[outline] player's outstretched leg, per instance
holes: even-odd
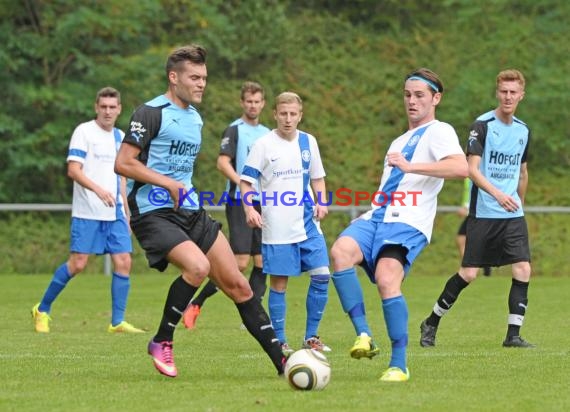
[[[161,373],[169,377],[177,377],[177,369],[174,362],[173,349],[173,338],[175,329],[182,316],[183,312],[197,289],[185,281],[182,276],[178,276],[171,285],[166,300],[160,325],[156,335],[151,340],[148,345],[148,353],[152,358],[155,368]]]
[[[262,301],[266,291],[267,287],[267,275],[263,271],[261,267],[253,266],[249,279],[249,283],[255,297],[261,301]]]
[[[283,374],[283,369],[286,358],[282,352],[280,343],[276,336],[269,317],[263,308],[260,301],[253,295],[252,298],[242,303],[235,303],[244,325],[251,335],[259,342],[263,349],[269,356],[279,375]]]

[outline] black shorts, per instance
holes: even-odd
[[[530,254],[527,225],[524,217],[520,217],[508,219],[475,218],[470,216],[467,220],[467,231],[465,251],[462,263],[462,267],[472,267],[501,266],[521,262],[530,262]]]
[[[467,216],[462,222],[457,232],[457,235],[460,236],[466,236],[467,228],[467,218],[468,220]]]
[[[172,209],[158,209],[151,212],[131,218],[131,228],[141,246],[144,250],[150,267],[163,271],[168,267],[167,255],[174,247],[183,242],[190,240],[196,244],[205,255],[217,239],[221,224],[213,219],[202,209],[194,211],[180,209],[176,211]]]
[[[246,221],[245,212],[241,203],[237,202],[233,204],[227,203],[225,209],[226,216],[229,228],[229,243],[234,254],[243,254],[253,256],[261,254],[262,233],[261,228],[253,228],[249,227]],[[261,214],[261,207],[259,203],[255,202],[253,207]]]

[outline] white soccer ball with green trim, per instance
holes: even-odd
[[[331,367],[326,357],[321,352],[311,349],[301,349],[290,355],[285,365],[284,371],[285,377],[292,388],[298,390],[323,390],[328,384],[331,377]]]

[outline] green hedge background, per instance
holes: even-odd
[[[67,177],[65,159],[70,136],[76,125],[93,117],[94,92],[108,84],[123,92],[123,111],[118,126],[125,128],[133,108],[166,90],[164,65],[167,54],[176,46],[196,41],[209,50],[207,91],[199,109],[205,121],[203,145],[194,179],[199,189],[221,193],[225,182],[215,167],[220,135],[228,123],[239,116],[239,87],[244,80],[258,80],[266,87],[268,104],[261,121],[272,127],[272,97],[284,90],[298,91],[306,103],[301,128],[318,137],[327,175],[328,190],[344,187],[371,192],[377,188],[382,161],[389,142],[406,128],[401,89],[404,75],[421,65],[439,72],[446,89],[437,117],[453,125],[464,143],[468,126],[477,115],[495,107],[495,77],[499,70],[515,66],[527,76],[526,96],[517,113],[533,130],[529,166],[530,180],[527,205],[570,206],[570,195],[565,187],[570,159],[568,80],[570,61],[568,51],[570,3],[562,0],[441,0],[437,1],[365,0],[309,0],[302,2],[283,0],[109,0],[94,2],[89,0],[23,1],[0,0],[0,84],[4,104],[0,116],[0,203],[70,203],[71,183]],[[66,213],[35,213],[0,213],[0,253],[4,262],[1,272],[23,273],[50,272],[67,256],[69,217]],[[569,269],[563,248],[568,237],[568,215],[528,215],[537,274],[563,274]],[[452,271],[458,260],[452,240],[460,218],[450,213],[438,216],[433,243],[414,270],[426,274]],[[448,181],[441,195],[440,205],[459,205],[462,182]],[[348,221],[344,215],[332,214],[323,224],[330,242]],[[134,272],[148,270],[136,251]],[[103,265],[92,264],[94,272]]]

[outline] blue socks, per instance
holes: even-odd
[[[318,328],[323,315],[324,310],[328,300],[328,287],[330,275],[326,274],[316,275],[311,276],[306,301],[306,308],[307,316],[305,336],[305,340],[314,336],[318,336]]]
[[[285,325],[286,307],[285,292],[280,292],[273,290],[271,287],[269,291],[268,302],[268,308],[269,316],[275,332],[276,336],[280,343],[287,343],[285,332]]]
[[[112,318],[111,322],[114,327],[124,320],[128,296],[130,288],[130,277],[113,272],[111,284],[112,310]],[[50,313],[52,304],[65,287],[72,278],[67,266],[67,262],[56,269],[51,281],[46,290],[38,308],[40,312]]]
[[[130,277],[113,272],[112,276],[111,287],[112,309],[112,317],[111,322],[112,326],[116,326],[124,320],[127,303],[127,300],[130,288]]]
[[[408,340],[408,333],[407,329],[408,319],[408,309],[404,297],[401,295],[396,297],[383,300],[382,307],[389,337],[391,341],[392,351],[391,359],[389,365],[391,367],[397,367],[406,373],[406,355]]]
[[[354,267],[333,273],[332,279],[340,299],[343,309],[349,316],[355,329],[357,336],[364,332],[371,336],[370,329],[367,322],[364,304],[362,289],[356,274],[356,270]]]
[[[38,308],[39,311],[49,313],[51,312],[51,306],[54,301],[64,288],[72,277],[68,270],[67,261],[59,267],[55,271],[51,281],[46,290]]]

